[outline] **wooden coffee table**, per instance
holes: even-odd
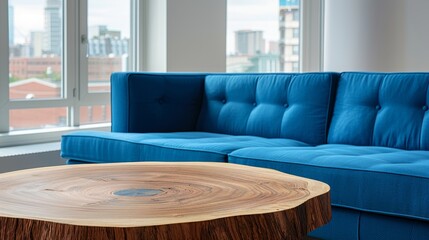
[[[318,227],[327,223],[331,217],[329,186],[320,182],[286,174],[273,170],[226,163],[175,163],[146,162],[148,163],[135,163],[74,165],[33,169],[0,174],[0,239],[242,239],[299,239]]]

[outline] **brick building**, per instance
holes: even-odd
[[[67,116],[67,107],[57,107],[55,108],[16,109],[10,111],[10,126],[11,130],[54,127],[66,126]],[[58,84],[51,82],[35,78],[18,81],[10,84],[10,98],[15,100],[22,99],[30,100],[33,99],[53,99],[61,97],[61,89]],[[80,107],[80,123],[83,124],[103,122],[110,122],[111,118],[111,113],[110,106],[102,105],[98,105],[96,106],[84,106]]]
[[[37,77],[38,78],[46,78],[48,73],[58,77],[61,76],[61,58],[57,56],[53,57],[16,57],[10,58],[9,71],[13,79],[25,79]],[[122,57],[90,57],[88,60],[88,81],[108,81],[110,78],[110,74],[115,71],[121,71],[123,68],[123,62]]]

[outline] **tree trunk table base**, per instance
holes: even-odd
[[[135,163],[77,165],[33,169],[0,174],[0,239],[265,239],[298,239],[303,237],[309,232],[327,223],[331,217],[329,186],[320,182],[286,174],[273,170],[226,163],[210,163],[196,162],[179,163],[141,162]]]

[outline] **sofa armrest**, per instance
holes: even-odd
[[[148,73],[125,72],[121,73],[112,73],[111,79],[112,132],[162,132],[191,131],[195,130],[200,110],[204,88],[205,74],[157,73]]]

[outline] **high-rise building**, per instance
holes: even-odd
[[[125,38],[121,39],[121,31],[109,30],[106,25],[98,25],[96,26],[92,26],[88,28],[88,54],[91,56],[121,56],[125,54],[128,54],[128,50],[129,40]]]
[[[13,6],[9,5],[8,10],[8,25],[9,31],[8,29],[9,39],[9,46],[13,46],[14,44],[14,11]]]
[[[269,41],[268,44],[268,53],[271,54],[277,54],[278,56],[279,52],[279,41]]]
[[[293,72],[299,72],[300,38],[300,0],[280,0],[279,20],[280,34],[279,53],[280,51],[280,71]]]
[[[121,32],[119,31],[111,30],[110,31],[106,25],[95,25],[97,26],[92,26],[88,27],[88,39],[92,39],[102,37],[118,38],[119,40],[121,37]]]
[[[42,31],[33,31],[31,32],[30,33],[30,42],[32,51],[30,52],[32,53],[31,56],[36,57],[42,56],[43,54],[43,44],[44,32]]]
[[[247,55],[252,56],[257,54],[261,54],[265,53],[265,43],[263,37],[263,32],[261,31],[244,30],[240,30],[235,32],[235,44],[236,54],[239,55]]]
[[[61,12],[62,4],[62,0],[47,0],[46,5],[44,11],[44,26],[45,34],[44,32],[43,52],[47,54],[61,55],[61,44],[62,40],[61,36],[62,28],[62,10]]]
[[[128,46],[129,40],[127,39],[122,39],[107,37],[98,37],[100,38],[95,38],[88,40],[88,54],[91,56],[120,56],[128,53]]]

